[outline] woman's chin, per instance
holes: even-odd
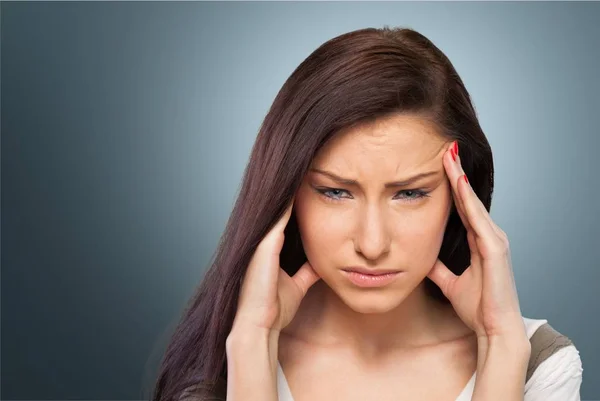
[[[351,309],[357,313],[368,314],[379,314],[388,312],[398,307],[405,298],[396,294],[385,291],[375,291],[373,292],[366,292],[361,294],[349,293],[341,296],[342,301]]]

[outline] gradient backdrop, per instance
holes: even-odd
[[[203,274],[230,213],[257,130],[275,95],[296,66],[323,42],[345,32],[371,26],[409,26],[426,35],[450,57],[469,90],[494,152],[497,179],[491,217],[508,233],[523,315],[545,319],[575,342],[584,364],[582,399],[600,399],[600,294],[600,239],[598,155],[600,148],[600,3],[448,3],[340,3],[241,3],[1,2],[2,209],[2,348],[2,399],[141,399],[144,386],[151,382],[167,336]]]

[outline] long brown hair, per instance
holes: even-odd
[[[244,174],[240,192],[213,259],[173,334],[161,364],[153,395],[155,401],[177,400],[185,388],[201,382],[214,383],[225,380],[227,376],[225,341],[232,327],[242,278],[256,246],[281,215],[299,187],[316,151],[339,130],[395,113],[417,114],[434,122],[443,136],[458,141],[463,167],[476,193],[489,211],[493,187],[493,164],[490,146],[481,128],[469,95],[461,79],[448,59],[430,40],[412,29],[383,27],[379,29],[367,28],[345,33],[322,44],[296,68],[278,93],[260,128]],[[471,261],[465,230],[455,209],[449,219],[439,257],[455,274],[461,274]],[[293,213],[285,230],[285,239],[280,260],[282,268],[291,276],[306,261],[295,217]],[[442,302],[448,302],[439,289],[429,278],[425,278],[428,294]]]

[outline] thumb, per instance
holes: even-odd
[[[458,276],[448,269],[447,266],[440,260],[438,258],[436,262],[430,271],[427,276],[439,287],[444,295],[445,296],[450,299],[449,293],[454,283]]]
[[[302,291],[302,296],[306,295],[309,288],[316,282],[321,278],[314,270],[308,261],[302,265],[292,278],[293,280]]]

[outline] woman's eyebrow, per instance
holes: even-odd
[[[403,180],[386,183],[385,186],[386,188],[395,187],[404,187],[409,185],[421,179],[431,176],[438,175],[440,171],[430,171],[428,172],[420,173],[408,178]],[[309,171],[315,172],[324,175],[341,184],[351,186],[355,186],[361,188],[360,183],[354,179],[344,178],[330,172],[316,168],[311,168]]]

